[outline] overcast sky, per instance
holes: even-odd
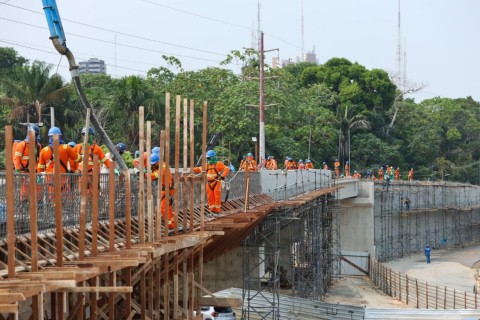
[[[146,71],[152,67],[165,66],[162,55],[173,55],[180,59],[186,71],[217,65],[232,50],[252,46],[252,30],[257,28],[257,0],[85,0],[81,1],[57,0],[69,47],[75,55],[77,62],[93,57],[106,60],[108,73],[118,77],[131,74],[146,75]],[[424,90],[411,96],[418,101],[435,96],[457,98],[471,96],[480,102],[480,64],[478,43],[480,0],[401,0],[402,47],[406,50],[406,76],[409,82],[428,85]],[[384,69],[390,73],[397,71],[397,51],[398,33],[397,26],[398,0],[304,0],[304,47],[306,51],[315,50],[320,64],[333,57],[344,57],[367,67]],[[41,0],[0,0],[0,46],[14,47],[19,54],[31,60],[37,59],[51,63],[66,80],[70,78],[65,57],[60,62],[60,57],[51,44]],[[279,48],[280,60],[295,59],[301,55],[302,42],[301,31],[301,0],[260,0],[261,12],[261,28],[265,33],[265,49]],[[270,62],[277,53],[267,53],[266,61]]]

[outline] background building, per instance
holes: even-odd
[[[87,61],[83,61],[79,62],[79,73],[82,74],[88,73],[93,74],[106,74],[106,66],[104,61],[97,58],[91,58]]]

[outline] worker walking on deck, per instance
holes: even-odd
[[[269,170],[277,170],[278,168],[277,163],[274,157],[275,156],[268,156],[266,164],[266,169]]]
[[[308,169],[313,169],[313,164],[311,160],[309,159],[307,159],[305,163],[305,168]]]
[[[207,167],[206,171],[207,179],[207,183],[206,187],[208,204],[210,212],[215,213],[221,213],[221,205],[222,181],[229,175],[230,168],[222,162],[217,160],[215,150],[210,150],[206,152]],[[194,170],[195,173],[200,173],[203,169],[200,167],[195,167]]]
[[[412,167],[408,173],[408,181],[413,181],[414,179],[414,170]]]
[[[430,259],[431,249],[429,245],[426,245],[424,252],[426,259],[426,263],[429,264],[430,264]]]
[[[151,175],[152,181],[157,181],[160,176],[160,169],[162,172],[162,181],[158,183],[158,188],[162,188],[161,197],[161,212],[164,219],[166,214],[166,201],[170,201],[171,196],[173,196],[174,192],[172,175],[170,172],[167,178],[167,168],[164,162],[161,169],[160,168],[160,158],[158,153],[152,153],[151,158],[151,168],[152,172]],[[168,212],[168,229],[175,229],[175,223],[173,211],[170,204]],[[167,197],[166,193],[166,184],[168,180],[170,193]]]
[[[338,159],[336,159],[334,163],[334,167],[335,177],[337,177],[337,179],[340,175],[340,165],[341,165]]]

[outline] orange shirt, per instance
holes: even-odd
[[[229,173],[230,169],[230,168],[221,162],[220,161],[214,164],[207,164],[207,169],[206,173],[208,181],[212,181],[220,179],[222,177],[227,177]],[[195,173],[200,173],[201,171],[201,167],[195,167],[194,170]]]
[[[164,165],[162,167],[162,186],[165,187],[167,179],[167,168],[164,163]],[[152,181],[155,181],[159,179],[160,175],[160,168],[158,168],[152,172],[151,175]],[[168,178],[170,189],[170,191],[172,191],[173,181],[172,174],[170,173]]]
[[[297,165],[295,161],[291,160],[293,161],[288,161],[286,164],[286,170],[295,170],[297,169]]]
[[[133,166],[136,168],[140,167],[139,166],[140,161],[140,157],[136,158],[132,161]],[[144,153],[143,159],[144,161],[144,169],[148,168],[147,167],[147,153]]]
[[[267,170],[277,170],[278,168],[277,163],[275,159],[269,159],[271,160],[267,160],[266,167]]]
[[[313,163],[311,162],[307,162],[305,165],[306,169],[313,169]]]
[[[14,165],[16,170],[27,171],[28,171],[29,157],[29,142],[28,142],[24,140],[19,142],[18,143],[14,151]],[[41,145],[37,143],[36,142],[37,147],[36,154],[37,159],[38,157],[41,149]]]
[[[106,157],[102,149],[98,145],[94,143],[94,144],[90,146],[89,154],[88,167],[88,171],[92,171],[93,169],[93,156],[94,154],[98,155],[98,157],[100,164],[105,164],[105,165],[108,169],[110,165],[110,160]],[[83,143],[80,143],[75,146],[74,151],[83,156],[84,152],[83,147]],[[82,163],[79,164],[79,169],[82,170]]]
[[[247,158],[248,159],[244,161],[241,168],[239,169],[246,170],[247,167],[249,171],[257,171],[257,165],[256,161],[252,158],[251,159]]]
[[[339,169],[340,165],[340,162],[338,161],[337,160],[334,164],[334,168],[337,169]]]
[[[61,173],[67,173],[68,171],[67,166],[70,161],[70,170],[75,172],[78,168],[78,163],[82,161],[82,157],[76,152],[67,144],[61,144],[59,147],[60,169]],[[37,172],[55,173],[54,172],[53,147],[47,146],[41,150],[38,164],[37,168]]]

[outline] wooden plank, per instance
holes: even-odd
[[[116,190],[115,181],[115,162],[111,161],[109,169],[109,196],[108,200],[109,206],[109,252],[115,252],[115,188]]]
[[[0,304],[4,304],[13,303],[19,301],[25,301],[26,299],[23,293],[15,292],[12,292],[8,293],[0,293]]]
[[[98,155],[95,154],[93,157],[93,170],[92,193],[92,256],[98,256],[98,223],[99,201],[99,181],[100,177],[99,175],[100,171],[100,167]]]
[[[54,134],[53,139],[53,147],[54,169],[54,191],[55,203],[56,239],[56,267],[63,267],[63,225],[62,202],[62,183],[60,173],[61,173],[59,151],[59,136]],[[69,182],[67,179],[67,185]]]
[[[139,166],[139,181],[138,204],[138,210],[139,232],[139,241],[141,244],[145,243],[145,205],[144,201],[145,197],[144,182],[144,148],[144,107],[140,105],[139,110],[139,149],[140,153]]]
[[[190,102],[190,174],[194,173],[193,169],[195,164],[194,159],[194,100],[191,99]],[[190,202],[190,232],[193,232],[194,228],[194,181],[193,176],[190,181],[190,196],[189,200]]]
[[[180,117],[181,105],[181,96],[177,95],[176,98],[176,108],[175,129],[175,133],[174,166],[175,164],[174,171],[174,186],[180,186],[179,171],[180,151],[180,121],[181,115]],[[179,213],[179,188],[177,187],[174,190],[174,226],[175,224],[174,230],[174,234],[178,236],[178,225],[179,221],[178,217]],[[178,313],[174,309],[174,319],[176,319]]]
[[[165,98],[165,156],[165,160],[164,164],[167,168],[166,172],[166,176],[160,181],[166,181],[165,186],[165,193],[167,198],[170,194],[170,185],[169,183],[171,174],[170,167],[170,101],[170,93],[166,91]],[[169,236],[168,218],[168,214],[170,206],[170,201],[165,201],[164,226],[164,233],[165,237]],[[161,173],[164,170],[160,170]]]
[[[84,152],[83,157],[82,165],[81,186],[81,192],[80,215],[80,235],[78,247],[79,249],[79,260],[83,260],[85,256],[85,236],[87,217],[87,189],[88,169],[89,155],[90,149],[88,143],[89,130],[90,122],[90,115],[92,109],[88,108],[86,118],[86,131],[84,136],[83,147]]]
[[[152,178],[151,173],[152,175],[151,164],[151,151],[152,147],[151,142],[151,121],[147,121],[146,124],[147,125],[146,132],[146,159],[147,165],[146,172],[147,184],[146,182],[147,194],[147,230],[148,232],[147,237],[147,241],[150,242],[154,240],[153,235],[154,237],[153,222],[153,206],[152,183]]]
[[[243,301],[241,298],[229,297],[221,297],[201,296],[203,297],[198,297],[198,303],[203,306],[218,306],[225,307],[229,306],[235,308],[239,308],[243,306]]]
[[[18,314],[19,309],[19,305],[17,304],[0,304],[0,313],[9,313]]]
[[[60,292],[72,292],[76,293],[80,292],[87,293],[129,293],[133,292],[133,287],[129,286],[113,286],[93,287],[89,287],[83,286],[85,287],[74,287],[60,288],[53,291]]]
[[[125,239],[127,249],[130,249],[132,244],[131,235],[132,230],[131,229],[131,194],[130,175],[130,171],[128,170],[124,172],[125,181],[126,199],[125,205],[126,218],[125,216],[126,224],[126,241]]]

